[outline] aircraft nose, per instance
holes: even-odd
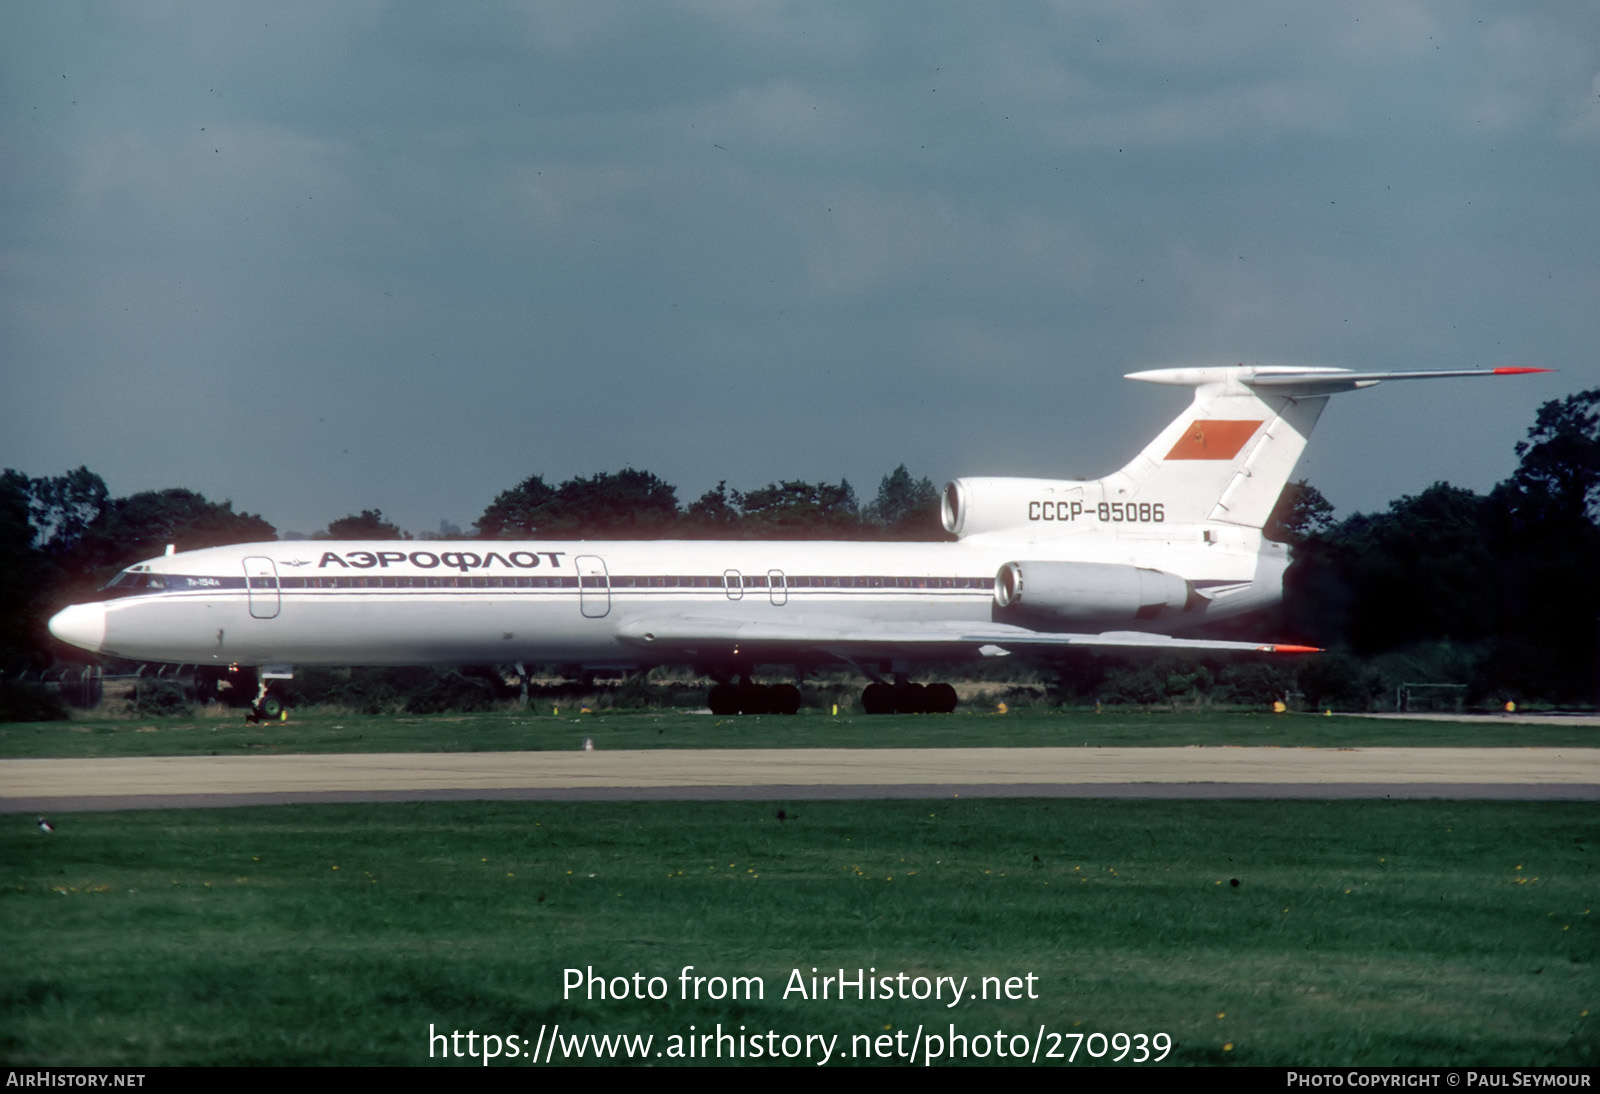
[[[104,643],[106,628],[106,611],[104,603],[89,603],[69,606],[58,613],[49,620],[48,627],[53,635],[65,642],[93,652],[100,652]]]

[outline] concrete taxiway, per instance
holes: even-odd
[[[906,798],[915,797],[1478,798],[1600,800],[1600,748],[1437,748],[1110,747],[1100,748],[825,749],[573,751],[0,760],[0,813],[359,801],[510,799]]]

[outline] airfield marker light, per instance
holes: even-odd
[[[1275,714],[1282,714],[1286,712],[1287,708],[1285,703],[1281,700],[1275,700],[1273,704],[1273,710]]]
[[[1516,709],[1516,705],[1514,701],[1508,701],[1505,704],[1504,709],[1507,714],[1514,713]]]

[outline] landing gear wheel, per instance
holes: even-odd
[[[896,685],[893,689],[893,700],[896,713],[918,714],[927,712],[926,701],[926,687],[920,684],[908,683]]]
[[[894,700],[893,689],[890,685],[882,683],[871,683],[863,689],[860,700],[863,711],[870,715],[890,713],[894,712]]]
[[[771,712],[780,715],[794,715],[798,713],[802,702],[802,697],[799,688],[792,684],[780,684],[769,689],[769,703]]]
[[[927,685],[926,702],[926,708],[929,713],[954,713],[958,700],[957,693],[951,684],[944,682],[939,682]]]
[[[282,700],[279,696],[268,694],[262,696],[252,703],[249,714],[246,719],[248,723],[257,724],[264,722],[283,722],[287,720],[287,714]]]
[[[771,713],[771,699],[768,687],[756,684],[744,684],[738,688],[738,705],[739,713],[747,715],[757,715]]]

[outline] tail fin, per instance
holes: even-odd
[[[1330,368],[1264,367],[1237,366],[1148,370],[1127,375],[1129,379],[1196,388],[1192,405],[1157,436],[1127,467],[1103,480],[1107,498],[1118,494],[1131,501],[1162,504],[1167,523],[1221,522],[1261,529],[1292,473],[1329,396],[1390,380],[1521,374],[1552,371],[1535,368],[1393,372],[1359,372]]]

